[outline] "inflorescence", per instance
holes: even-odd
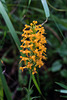
[[[30,23],[30,27],[29,25],[25,25],[25,28],[23,29],[22,40],[21,39],[22,45],[20,46],[21,48],[20,53],[21,51],[23,55],[24,53],[24,56],[20,56],[21,59],[20,64],[22,60],[24,64],[24,66],[19,68],[23,71],[25,68],[26,68],[30,70],[32,73],[33,74],[37,73],[36,69],[37,67],[42,68],[40,67],[44,65],[43,59],[44,60],[46,60],[46,49],[45,45],[47,42],[46,41],[46,37],[43,35],[46,34],[45,31],[44,27],[41,26],[43,25],[37,25],[37,21],[33,21],[33,23]]]

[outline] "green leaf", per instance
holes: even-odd
[[[62,88],[67,89],[67,86],[61,83],[57,82],[54,82],[57,84],[62,87]]]
[[[39,93],[42,94],[40,89],[38,85],[34,75],[32,75],[32,78],[35,85]]]
[[[67,98],[67,96],[61,96],[59,97]]]
[[[51,70],[53,72],[59,71],[61,69],[62,65],[60,62],[60,60],[55,61],[52,65]]]
[[[3,88],[5,92],[7,99],[8,100],[12,100],[11,95],[11,93],[6,82],[4,75],[2,73],[2,65],[0,60],[0,76]]]
[[[26,90],[27,93],[28,91],[28,89],[24,87],[23,88],[19,87],[18,86],[17,91],[21,91]]]
[[[1,78],[0,79],[0,100],[3,100],[3,88]]]
[[[66,38],[64,37],[62,30],[60,29],[59,24],[61,24],[63,22],[59,18],[51,14],[51,16],[57,28],[64,39],[65,44],[67,45],[67,41]],[[66,24],[67,25],[67,24]],[[67,26],[66,27],[67,27]]]
[[[31,0],[29,0],[28,6],[29,4],[30,6]]]
[[[57,50],[57,51],[61,57],[67,57],[67,45],[64,40],[62,44]],[[67,38],[64,39],[67,41]]]
[[[62,77],[67,78],[67,70],[63,69],[65,70],[62,70],[60,73]]]
[[[4,7],[7,12],[8,12],[8,11],[5,0],[1,0],[1,2],[2,2]]]
[[[56,90],[54,91],[62,93],[67,94],[67,90]]]
[[[63,28],[67,30],[67,19],[60,19],[56,16],[52,15],[54,19],[58,22],[59,25],[65,27]]]
[[[2,3],[1,2],[0,0],[0,12],[3,17],[4,20],[9,30],[11,35],[15,42],[19,50],[20,50],[20,42],[17,35],[15,30],[7,14],[4,8]]]
[[[8,58],[8,59],[3,57],[2,60],[7,63],[10,64],[14,62],[14,59]]]
[[[40,98],[40,96],[36,96],[31,98],[33,100],[37,98]]]
[[[47,19],[50,15],[49,10],[46,0],[41,0],[45,13]]]

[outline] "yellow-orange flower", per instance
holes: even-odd
[[[47,42],[46,41],[46,37],[43,35],[46,34],[45,31],[44,27],[41,26],[43,25],[37,25],[37,21],[33,21],[33,23],[30,23],[30,27],[29,25],[25,25],[25,28],[23,30],[24,33],[22,35],[23,39],[21,40],[22,44],[20,47],[21,47],[21,48],[20,52],[22,52],[22,54],[26,55],[22,57],[23,56],[20,56],[21,60],[21,61],[19,62],[24,61],[24,66],[19,68],[23,71],[25,68],[26,68],[30,70],[32,73],[33,74],[37,73],[36,69],[37,71],[37,67],[39,67],[39,68],[44,65],[43,59],[44,60],[46,60],[46,49],[45,45]]]

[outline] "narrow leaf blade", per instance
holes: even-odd
[[[2,73],[2,65],[0,60],[0,76],[3,87],[4,90],[7,98],[7,100],[12,100],[11,95],[11,93],[7,85],[4,75]]]
[[[40,89],[38,85],[34,75],[32,75],[32,78],[35,85],[39,93],[42,94]]]
[[[2,3],[1,2],[0,0],[0,12],[3,17],[4,20],[9,30],[11,35],[15,42],[19,50],[20,50],[20,42],[17,35],[15,30],[7,14],[4,8]]]
[[[54,82],[57,84],[62,87],[62,88],[67,89],[67,86],[61,83],[57,82]]]
[[[41,0],[45,13],[47,19],[50,15],[49,10],[47,3],[47,1],[45,0]]]
[[[29,0],[28,6],[29,4],[30,6],[31,0]]]
[[[0,100],[3,100],[3,88],[1,78],[0,79]]]

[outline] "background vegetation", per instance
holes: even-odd
[[[43,0],[0,0],[0,61],[1,59],[0,66],[0,100],[27,100],[27,95],[28,91],[30,93],[30,100],[43,100],[43,95],[45,98],[44,100],[67,100],[67,0],[47,0],[47,5],[48,3],[49,10],[48,10],[45,8],[43,8],[44,3],[40,2]],[[48,18],[48,22],[43,25],[47,34],[46,36],[47,38],[47,46],[46,44],[47,50],[47,61],[45,61],[45,65],[40,69],[38,69],[38,75],[35,75],[36,78],[39,86],[42,92],[42,97],[39,93],[33,82],[32,80],[32,82],[30,91],[27,90],[28,85],[29,81],[29,73],[26,69],[23,73],[19,70],[19,68],[21,65],[19,63],[20,59],[19,58],[20,54],[19,49],[20,51],[20,41],[18,40],[21,40],[22,29],[23,29],[25,24],[29,24],[30,23],[34,20],[37,20],[39,24],[43,23],[46,19],[47,16]],[[50,17],[48,12],[50,9]],[[4,88],[4,92],[3,90]]]

